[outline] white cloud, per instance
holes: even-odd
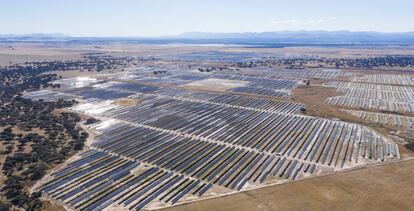
[[[278,20],[270,22],[270,25],[277,26],[285,26],[292,25],[309,24],[319,24],[323,23],[336,21],[338,19],[335,17],[331,17],[329,18],[325,18],[306,20],[291,19],[283,20]]]
[[[328,22],[335,21],[338,19],[335,17],[329,17],[331,18],[319,19],[309,20],[308,23],[311,24],[316,24]]]
[[[316,19],[314,20],[309,20],[308,23],[310,24],[314,24],[326,22],[325,21],[324,19]]]
[[[300,21],[296,19],[291,19],[287,20],[279,20],[270,22],[271,25],[292,25],[300,23]]]

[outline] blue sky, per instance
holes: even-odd
[[[149,36],[172,35],[181,33],[198,31],[207,32],[254,32],[292,30],[339,30],[396,32],[414,31],[414,0],[290,0],[286,1],[276,0],[116,0],[0,0],[0,34],[51,33],[63,33],[76,36]]]

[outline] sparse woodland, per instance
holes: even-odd
[[[1,150],[0,161],[2,184],[0,202],[0,210],[18,209],[27,210],[40,210],[43,204],[39,199],[40,193],[29,193],[29,188],[52,168],[83,148],[88,133],[81,130],[77,124],[81,119],[79,115],[75,113],[63,112],[62,108],[71,106],[77,102],[60,100],[53,102],[34,101],[20,97],[22,92],[28,90],[35,90],[52,86],[59,86],[48,83],[58,78],[52,71],[59,70],[78,70],[99,71],[124,65],[125,60],[109,57],[87,56],[85,60],[79,61],[57,62],[36,62],[10,66],[0,69],[0,136]]]

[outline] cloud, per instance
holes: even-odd
[[[335,17],[331,17],[329,18],[321,19],[309,20],[308,23],[311,24],[316,24],[328,22],[335,21],[338,19]]]
[[[314,20],[309,20],[308,23],[310,24],[314,24],[326,22],[325,21],[324,19],[316,19]]]
[[[331,17],[329,18],[325,18],[306,20],[291,19],[283,20],[278,20],[270,22],[270,25],[279,26],[295,25],[304,24],[318,24],[335,21],[338,19],[335,17]]]
[[[279,20],[270,22],[271,25],[292,25],[300,23],[300,21],[296,19],[291,19],[287,20]]]

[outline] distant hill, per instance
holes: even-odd
[[[3,41],[65,41],[71,38],[69,35],[67,35],[60,33],[34,33],[32,34],[0,34],[0,42]]]
[[[288,43],[301,43],[324,44],[383,44],[414,43],[414,32],[396,33],[368,32],[335,31],[282,31],[278,32],[265,32],[257,33],[253,32],[239,33],[214,33],[194,32],[186,33],[176,36],[176,38],[187,39],[199,39],[222,40],[245,40],[265,42]]]
[[[398,45],[414,44],[414,32],[396,33],[368,32],[334,31],[281,31],[277,32],[264,32],[258,33],[254,32],[238,33],[218,33],[196,32],[191,32],[173,36],[167,36],[146,38],[138,37],[76,37],[58,33],[50,34],[30,34],[20,35],[6,34],[0,35],[0,42],[65,42],[70,43],[101,44],[115,42],[121,42],[139,44],[168,44],[172,43],[193,44],[231,44],[271,46],[277,46],[314,45],[334,45],[387,44],[400,44]]]

